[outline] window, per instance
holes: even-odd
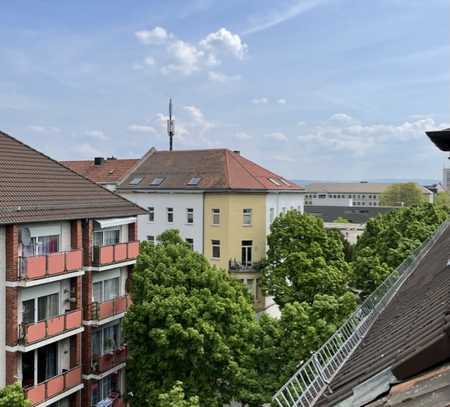
[[[147,235],[147,241],[148,241],[153,244],[155,243],[155,236],[151,235]]]
[[[23,301],[22,304],[22,322],[26,324],[35,322],[35,301],[36,300],[32,299],[31,300]]]
[[[129,183],[129,185],[135,185],[139,184],[142,181],[143,177],[141,176],[137,176],[139,177],[134,177]]]
[[[155,220],[155,208],[153,207],[148,207],[148,221],[150,222],[154,222]]]
[[[163,182],[165,178],[163,177],[156,177],[151,181],[150,185],[154,186],[158,186],[159,185]]]
[[[120,229],[109,228],[105,228],[105,229],[98,230],[94,230],[94,239],[93,237],[94,246],[112,245],[120,242]]]
[[[186,184],[189,185],[194,186],[199,184],[199,183],[201,179],[201,177],[192,177],[188,183]]]
[[[269,220],[270,224],[272,224],[274,220],[275,216],[275,208],[270,208],[269,213]]]
[[[102,302],[110,300],[115,298],[119,296],[120,284],[120,278],[116,276],[116,278],[100,281],[93,283],[93,302]]]
[[[187,242],[190,247],[192,251],[194,248],[194,239],[190,238],[186,238],[186,244]]]
[[[246,225],[251,225],[252,223],[252,209],[248,208],[244,208],[246,209],[243,209],[243,224]]]
[[[174,221],[174,212],[173,208],[167,208],[167,219],[168,223],[173,223]]]
[[[59,294],[52,294],[52,295],[40,297],[38,299],[38,321],[46,320],[54,317],[59,314]]]
[[[216,258],[216,259],[220,258],[220,240],[212,240],[212,258]]]
[[[278,186],[281,185],[280,182],[279,182],[275,179],[271,177],[269,177],[268,180],[272,182],[274,184]]]
[[[187,219],[187,223],[189,224],[193,224],[194,222],[194,209],[192,208],[187,208],[186,211]]]
[[[278,179],[284,184],[288,186],[290,185],[289,182],[288,182],[284,179],[282,178]]]
[[[113,351],[118,348],[121,344],[120,324],[115,323],[114,325],[110,325],[105,327],[94,330],[92,334],[92,352],[95,358],[97,357]]]
[[[51,236],[46,236],[32,237],[29,245],[24,245],[23,250],[23,255],[26,257],[31,256],[42,255],[46,255],[52,253],[59,252],[59,235],[53,235]]]
[[[251,266],[252,262],[252,240],[243,240],[241,243],[241,264],[244,266]]]
[[[215,225],[219,225],[220,223],[220,209],[216,208],[212,209],[212,224]]]
[[[320,199],[325,199],[326,198],[326,194],[319,194],[318,197]]]
[[[119,392],[119,387],[118,385],[119,381],[117,375],[114,374],[110,374],[97,382],[96,386],[92,386],[91,407],[95,407],[103,400],[107,400],[111,396],[113,392]]]
[[[282,207],[282,212],[285,213],[287,212],[287,208],[286,207]]]

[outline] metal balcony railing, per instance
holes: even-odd
[[[344,323],[300,368],[281,388],[273,397],[273,401],[280,407],[310,407],[314,405],[328,385],[357,347],[379,315],[387,305],[401,286],[414,271],[419,263],[425,256],[433,245],[442,235],[449,225],[447,220],[439,228],[432,237],[421,244],[400,266],[396,268],[374,292],[358,307]]]

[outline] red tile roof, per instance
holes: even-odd
[[[144,213],[143,209],[74,172],[48,157],[8,135],[0,131],[0,224],[76,219],[118,217],[135,215]]]
[[[72,170],[97,183],[114,183],[118,182],[138,163],[139,159],[105,159],[101,165],[95,165],[93,160],[63,161],[61,163]]]
[[[267,191],[271,190],[286,191],[299,191],[304,189],[300,186],[272,172],[249,160],[238,153],[227,149],[209,149],[202,150],[155,151],[143,159],[139,164],[119,185],[119,189],[123,191],[133,189],[174,189],[227,190],[250,190]],[[164,178],[160,185],[150,185],[153,179],[159,177]],[[198,185],[187,185],[193,177],[200,177]],[[142,177],[138,184],[130,184],[131,180]]]

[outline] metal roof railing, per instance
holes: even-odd
[[[442,235],[447,228],[449,221],[445,221],[439,228],[434,235],[424,242],[390,274],[378,288],[358,307],[338,330],[315,352],[281,388],[273,397],[273,401],[280,407],[310,407],[314,405],[337,373],[360,343],[372,325],[405,281],[414,271],[419,263],[425,256],[433,245]]]

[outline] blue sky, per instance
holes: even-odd
[[[289,178],[351,180],[382,178],[440,178],[445,156],[434,148],[424,135],[424,130],[449,126],[450,38],[448,0],[290,0],[102,1],[18,1],[2,3],[0,34],[0,128],[57,159],[81,159],[96,156],[139,157],[152,146],[166,150],[168,143],[165,128],[168,97],[174,97],[177,134],[174,146],[179,149],[221,147],[232,148]]]

